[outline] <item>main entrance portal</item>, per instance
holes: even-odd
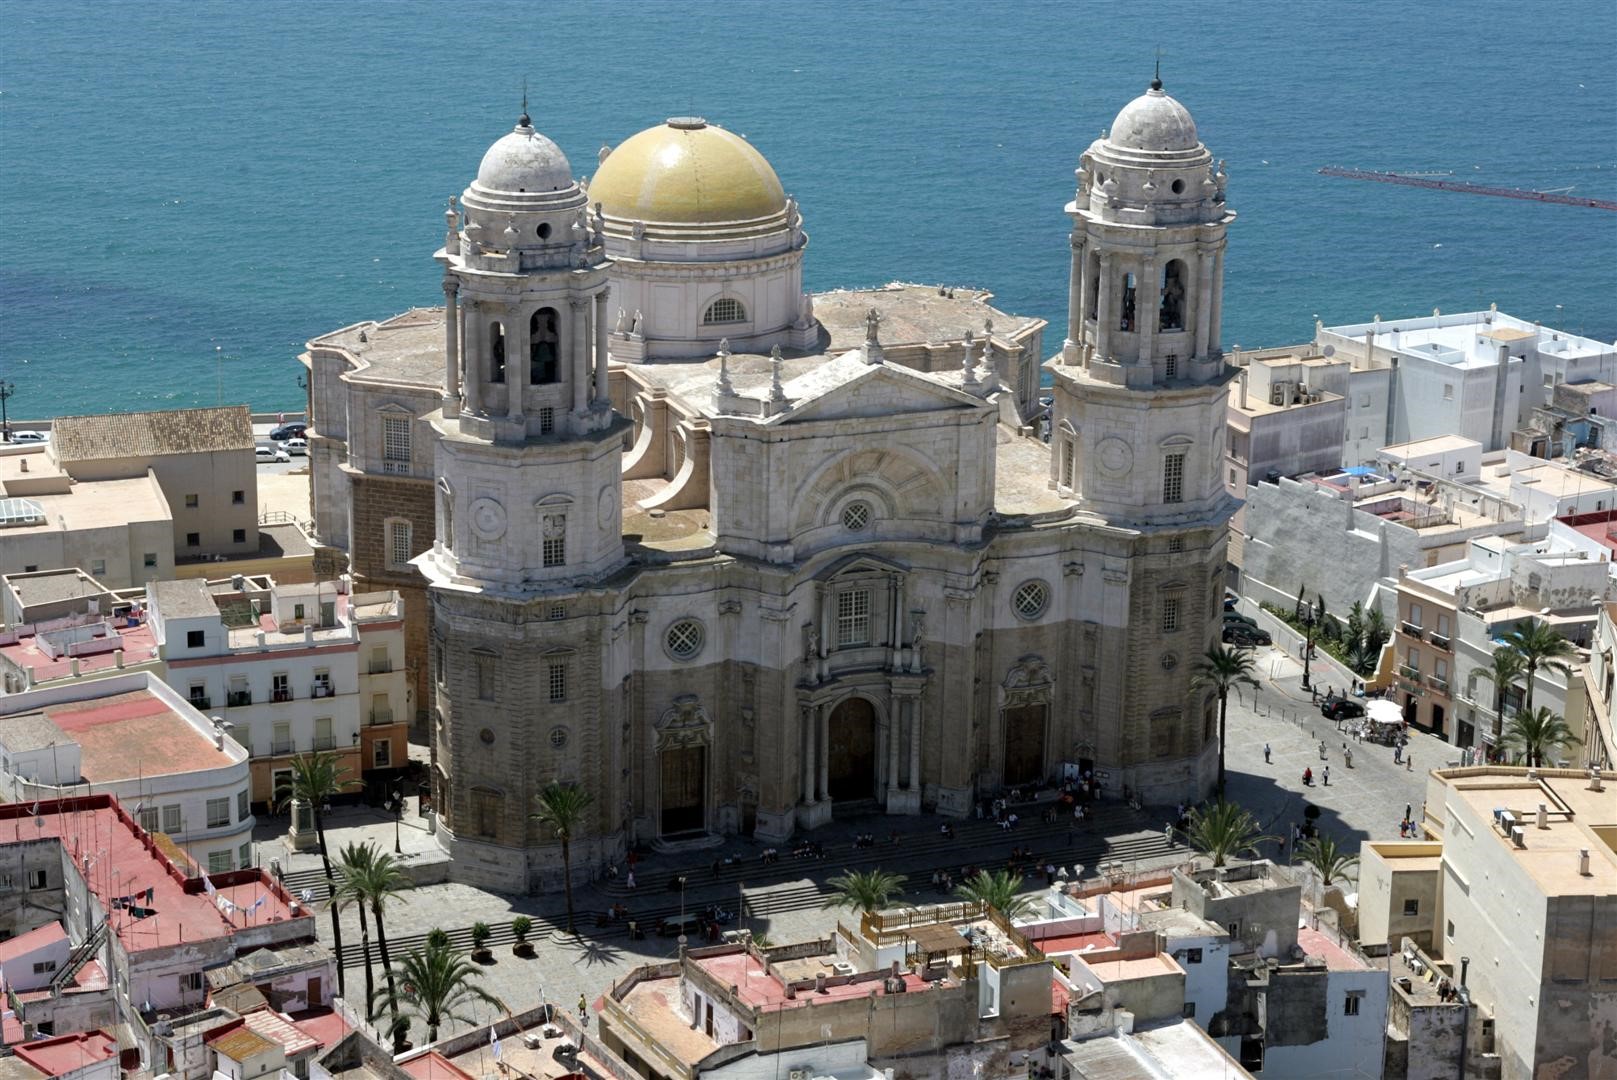
[[[827,770],[828,792],[833,800],[860,800],[874,797],[876,788],[876,717],[874,707],[866,698],[854,697],[843,702],[834,709],[829,719]]]
[[[1005,709],[1003,715],[1005,730],[1005,751],[1004,784],[1017,785],[1041,781],[1044,775],[1044,751],[1047,704],[1030,704]]]
[[[661,779],[662,825],[661,831],[664,835],[700,831],[705,828],[705,763],[706,747],[701,745],[667,749],[662,752]]]

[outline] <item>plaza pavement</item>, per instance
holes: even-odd
[[[787,852],[770,868],[758,865],[759,843],[732,838],[723,849],[694,853],[683,865],[661,855],[641,862],[640,875],[648,886],[630,896],[619,881],[575,887],[578,937],[560,931],[564,906],[561,896],[509,896],[449,882],[404,893],[386,916],[389,939],[404,946],[433,928],[464,930],[477,920],[503,925],[518,913],[534,917],[536,958],[515,957],[506,935],[483,971],[483,986],[517,1011],[547,999],[571,1007],[581,994],[591,1000],[634,966],[676,956],[678,942],[651,934],[630,942],[620,924],[597,929],[593,915],[626,900],[632,910],[672,910],[682,897],[657,886],[676,870],[690,875],[683,901],[689,911],[715,901],[733,912],[742,877],[757,875],[746,891],[751,910],[781,908],[747,919],[745,926],[780,943],[826,936],[846,914],[820,910],[812,897],[848,858],[917,876],[901,902],[926,903],[941,898],[926,886],[931,869],[940,865],[937,817],[893,818],[878,816],[836,821],[813,836],[828,850],[825,862],[794,862]],[[1264,830],[1280,839],[1263,853],[1287,862],[1289,834],[1310,802],[1320,808],[1319,829],[1354,851],[1362,840],[1396,838],[1405,804],[1421,817],[1427,769],[1456,762],[1457,750],[1423,733],[1410,732],[1414,769],[1392,762],[1392,747],[1352,742],[1353,767],[1346,767],[1341,735],[1302,688],[1297,636],[1265,614],[1252,613],[1272,631],[1277,645],[1253,652],[1260,689],[1244,689],[1230,700],[1227,763],[1229,798],[1253,810]],[[1037,825],[1034,809],[1022,830],[1002,834],[976,822],[956,823],[961,838],[953,859],[991,865],[1016,843],[1057,861],[1070,844],[1094,846],[1095,837],[1069,835],[1066,825]],[[1139,814],[1112,803],[1101,812],[1111,851],[1130,853],[1132,870],[1182,863],[1192,854],[1182,844],[1170,849],[1162,841],[1162,828],[1173,808],[1147,808]],[[333,853],[349,842],[373,841],[384,851],[394,850],[394,818],[373,808],[337,808],[327,827]],[[286,819],[265,819],[258,832],[261,864],[277,857],[286,871],[305,872],[320,865],[317,854],[287,852],[280,841]],[[412,800],[397,829],[406,861],[441,857]],[[1349,675],[1321,652],[1311,671],[1316,686],[1348,686]],[[345,951],[350,957],[361,940],[356,912],[342,916]],[[711,861],[724,853],[742,858],[744,869],[712,875]],[[347,969],[350,1000],[363,1000],[363,966]],[[853,849],[851,839],[858,832],[875,832],[880,851]],[[330,918],[321,913],[321,937],[330,942]],[[1304,767],[1314,769],[1315,785],[1302,785]],[[1321,782],[1326,764],[1331,773],[1329,786]],[[1264,763],[1264,743],[1271,747],[1271,762]],[[889,832],[897,832],[900,843],[890,847]]]

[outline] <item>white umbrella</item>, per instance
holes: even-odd
[[[1395,702],[1384,699],[1373,699],[1366,702],[1366,709],[1368,718],[1378,723],[1387,724],[1403,724],[1403,711]]]

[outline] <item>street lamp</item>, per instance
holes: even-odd
[[[401,790],[396,789],[393,793],[393,807],[395,814],[395,854],[403,854],[400,840],[400,821],[402,817],[403,799]]]
[[[1303,653],[1304,665],[1301,685],[1303,689],[1311,689],[1310,676],[1311,672],[1310,663],[1314,641],[1315,615],[1315,606],[1311,601],[1307,607],[1305,619],[1305,627],[1306,633],[1304,655]]]
[[[6,402],[15,392],[14,383],[6,380],[0,380],[0,442],[10,442],[10,433],[8,416],[6,410]]]

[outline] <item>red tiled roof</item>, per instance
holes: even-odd
[[[332,1046],[346,1036],[352,1029],[339,1013],[327,1006],[288,1014],[292,1022],[297,1028],[316,1040],[324,1047]]]
[[[267,1039],[280,1045],[289,1058],[321,1046],[321,1042],[285,1018],[267,1008],[260,1008],[245,1013],[242,1018],[247,1027]]]

